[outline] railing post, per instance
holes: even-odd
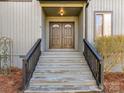
[[[101,83],[100,87],[103,91],[104,89],[104,83],[103,85],[104,79],[104,64],[103,60],[100,61],[101,67]]]
[[[27,66],[26,62],[27,63],[25,59],[23,59],[23,87],[25,90],[26,78],[26,72],[27,70],[26,69],[26,64]]]

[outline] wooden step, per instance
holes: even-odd
[[[46,70],[57,71],[71,71],[75,70],[80,71],[78,70],[83,71],[90,71],[89,68],[86,67],[84,68],[81,67],[81,68],[76,67],[72,69],[71,67],[66,68],[68,67],[60,67],[62,68],[58,67],[52,67],[42,68],[38,68],[36,67],[35,71],[42,71]]]
[[[51,85],[53,86],[49,85],[44,85],[38,86],[40,85],[34,85],[36,86],[31,86],[28,88],[29,89],[24,92],[27,93],[92,93],[96,91],[100,91],[100,88],[99,90],[97,86],[93,86],[89,85],[91,86],[85,85],[86,86],[74,85]]]
[[[35,71],[33,75],[34,77],[37,76],[35,77],[39,76],[43,76],[46,75],[57,76],[55,77],[60,76],[65,76],[63,75],[69,76],[67,75],[72,76],[78,76],[82,77],[86,76],[86,75],[91,77],[92,73],[89,71],[84,71],[86,72],[74,70],[72,71],[54,71],[46,70],[48,71],[43,71],[39,72]],[[74,75],[74,73],[75,73],[75,74]]]
[[[45,58],[43,57],[47,58],[45,57],[49,58],[47,57],[51,58],[55,58],[57,57],[64,58],[69,58],[70,57],[71,58],[73,57],[76,58],[74,57],[78,58],[82,58],[83,57],[83,53],[77,52],[43,52],[41,56],[41,58]]]
[[[43,76],[45,77],[36,78],[32,78],[30,82],[31,83],[40,84],[45,83],[49,83],[47,84],[51,83],[55,84],[55,83],[59,84],[63,84],[68,83],[66,84],[76,83],[80,84],[81,83],[82,84],[87,83],[91,83],[96,84],[96,83],[93,78],[87,77],[83,78],[85,77],[81,78],[75,77],[55,77],[57,78],[53,77],[51,77],[45,76],[47,77]]]
[[[61,62],[64,63],[68,63],[66,62],[71,63],[80,63],[78,62],[82,63],[86,62],[85,59],[86,58],[77,58],[77,57],[75,58],[71,57],[73,58],[68,57],[64,58],[66,57],[62,58],[60,57],[54,58],[50,57],[44,58],[46,57],[42,58],[40,57],[39,63],[46,62],[54,62],[58,63],[56,62],[61,63]]]
[[[82,68],[86,68],[87,70],[88,66],[86,65],[70,65],[72,64],[68,65],[64,66],[66,65],[63,66],[62,64],[60,65],[50,65],[52,66],[48,65],[43,66],[41,65],[36,67],[36,69],[40,69],[49,68],[50,69],[57,68],[55,69],[60,68],[73,68],[71,69],[75,68],[79,68],[78,69]]]
[[[32,79],[37,79],[42,78],[40,79],[47,77],[57,77],[70,78],[75,77],[75,78],[79,77],[83,77],[80,79],[93,79],[94,81],[94,79],[91,73],[90,74],[88,73],[82,74],[78,74],[74,75],[69,73],[70,74],[61,74],[63,75],[57,74],[45,74],[47,73],[43,74],[36,73],[34,74],[33,75]]]
[[[42,52],[42,55],[83,55],[83,53],[81,52]]]
[[[81,65],[86,64],[87,66],[87,62],[85,61],[80,61],[82,62],[76,61],[68,61],[70,62],[66,61],[58,61],[60,60],[56,61],[52,61],[50,60],[46,61],[42,60],[43,61],[39,61],[38,64],[67,64],[65,65],[70,64],[83,64]]]
[[[82,58],[82,55],[43,55],[39,58],[57,58],[55,57],[62,58],[69,58],[67,57],[72,58]]]
[[[84,81],[80,82],[82,81],[77,82],[79,81],[73,82],[63,82],[63,83],[59,81],[58,83],[54,83],[58,81],[50,81],[52,82],[48,81],[42,81],[44,82],[40,81],[34,81],[32,82],[31,80],[30,84],[35,86],[36,85],[40,85],[38,86],[43,85],[52,85],[50,86],[54,85],[58,86],[56,85],[64,85],[62,86],[67,85],[76,85],[74,86],[78,85],[83,86],[88,86],[86,85],[92,86],[96,84],[96,82],[90,81]]]
[[[87,63],[83,62],[83,63],[80,62],[76,63],[72,62],[74,63],[68,62],[69,63],[62,62],[64,63],[60,62],[41,62],[36,65],[38,66],[55,66],[53,65],[60,66],[68,66],[73,65],[71,66],[75,65],[73,66],[77,65],[81,66],[79,65],[88,66]]]

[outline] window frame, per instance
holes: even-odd
[[[109,14],[110,12],[111,16],[111,36],[113,36],[113,11],[94,11],[94,42],[96,39],[96,15],[98,14],[100,15]],[[103,31],[104,31],[104,21],[103,22]],[[103,19],[104,20],[104,16]],[[105,32],[103,32],[101,32],[103,33]]]

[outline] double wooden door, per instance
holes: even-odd
[[[49,48],[52,49],[60,49],[65,48],[63,49],[67,48],[65,49],[70,49],[74,48],[74,23],[72,22],[60,22],[62,23],[58,22],[50,22],[50,26],[49,39]]]

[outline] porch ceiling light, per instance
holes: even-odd
[[[62,8],[61,7],[59,13],[62,17],[64,14],[64,9]]]

